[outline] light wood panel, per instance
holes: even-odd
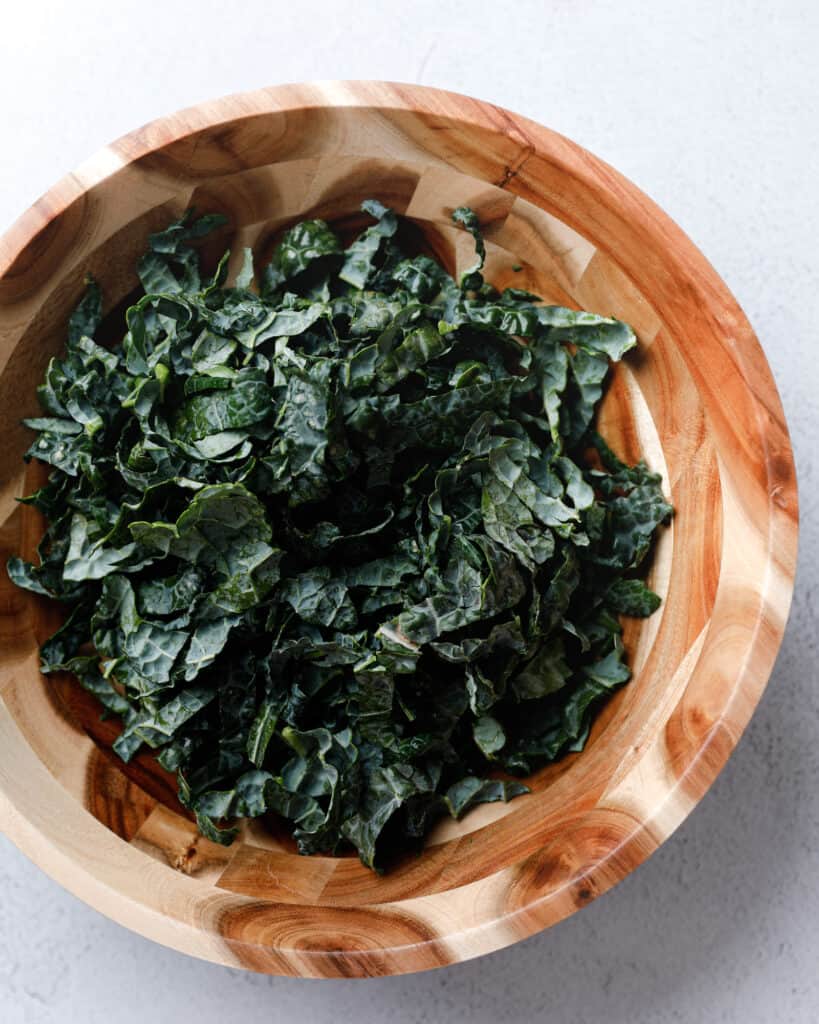
[[[655,850],[702,796],[734,747],[766,683],[784,628],[793,581],[798,516],[792,457],[778,396],[761,350],[741,310],[711,267],[679,229],[636,188],[591,155],[541,126],[479,101],[430,89],[381,83],[325,83],[275,88],[216,101],[155,122],[115,143],[54,187],[0,241],[0,549],[31,556],[43,523],[13,498],[35,486],[43,471],[19,461],[28,439],[18,420],[36,409],[34,390],[49,357],[63,345],[66,320],[89,269],[101,280],[108,309],[125,299],[136,285],[133,267],[149,233],[188,206],[229,213],[231,224],[217,239],[268,253],[285,226],[309,214],[352,225],[361,199],[374,194],[411,218],[428,248],[456,267],[469,258],[470,240],[448,220],[455,205],[472,204],[487,227],[489,277],[538,292],[549,300],[616,315],[635,324],[641,346],[616,371],[600,416],[603,429],[626,458],[644,456],[662,475],[678,515],[660,541],[652,571],[663,612],[643,623],[629,623],[626,637],[635,676],[596,720],[587,748],[536,774],[528,798],[482,808],[433,832],[425,850],[379,878],[352,857],[299,858],[285,827],[275,821],[247,823],[235,845],[226,850],[203,839],[175,799],[173,780],[146,754],[125,767],[108,750],[117,728],[69,678],[41,679],[35,649],[55,625],[55,609],[0,577],[0,827],[46,871],[102,912],[160,942],[215,961],[266,972],[331,977],[375,975],[427,969],[490,951],[558,921],[609,888]]]

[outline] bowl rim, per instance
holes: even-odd
[[[766,571],[755,628],[714,727],[675,785],[682,786],[696,763],[699,769],[695,797],[664,817],[659,843],[666,840],[710,788],[739,739],[765,688],[782,640],[794,586],[798,517],[794,461],[779,395],[761,347],[736,300],[703,255],[677,225],[637,187],[603,161],[569,139],[522,116],[483,101],[433,87],[400,83],[352,80],[286,84],[228,95],[155,119],[105,147],[61,179],[13,223],[0,239],[0,281],[25,249],[78,199],[127,165],[202,131],[266,113],[286,113],[311,108],[354,108],[386,113],[446,114],[449,119],[476,128],[502,130],[527,143],[512,178],[532,156],[548,160],[586,187],[616,192],[618,203],[646,221],[662,237],[670,259],[697,279],[734,326],[735,339],[729,341],[731,359],[749,391],[749,429],[754,429],[762,447],[767,497],[766,570],[776,554],[780,574],[776,580]],[[116,889],[93,873],[94,859],[80,860],[77,849],[63,848],[36,813],[8,789],[0,775],[0,828],[19,848],[54,879],[104,914],[156,941],[191,954],[225,964],[286,973],[309,973],[290,963],[261,968],[230,958],[229,948],[250,944],[221,934],[208,921],[175,917],[168,930],[169,913],[148,886],[141,898]],[[473,926],[474,940],[466,951],[447,946],[441,965],[457,962],[505,946],[567,916],[575,907],[537,915],[538,898],[524,906]],[[419,947],[429,945],[439,951],[451,936],[444,932],[426,938],[383,948],[384,968],[372,971],[354,950],[342,954],[362,967],[353,974],[392,973],[424,969],[413,963]],[[624,871],[614,860],[617,850],[608,850],[598,861],[584,865],[584,873],[602,875],[593,895],[599,895],[622,879],[652,852],[638,849]],[[730,707],[733,727],[714,756],[705,757],[714,735]],[[319,975],[337,950],[298,950],[298,957],[309,962],[315,956]],[[661,808],[647,819],[634,821],[634,831],[623,841],[633,845],[651,826]],[[776,453],[769,451],[764,426],[774,420],[782,433]],[[777,615],[763,627],[764,611],[773,605]],[[508,926],[511,917],[517,917],[514,935]],[[674,789],[669,788],[662,796],[666,804]]]

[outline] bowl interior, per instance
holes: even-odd
[[[584,308],[629,321],[641,344],[613,371],[598,426],[621,457],[642,459],[663,475],[664,489],[677,510],[671,527],[660,531],[649,580],[664,600],[661,611],[646,621],[628,620],[625,637],[633,675],[595,721],[586,749],[542,770],[530,782],[533,794],[470,811],[460,823],[442,822],[430,835],[423,854],[406,857],[382,878],[350,856],[308,858],[298,856],[285,828],[273,821],[246,822],[237,841],[225,849],[200,836],[175,798],[175,783],[147,754],[125,766],[109,751],[119,727],[70,679],[38,674],[37,646],[56,628],[60,613],[50,604],[1,580],[0,726],[13,738],[15,751],[57,784],[51,791],[51,816],[61,813],[70,841],[52,829],[51,848],[74,845],[67,855],[82,864],[85,879],[106,875],[108,889],[176,923],[165,929],[134,909],[133,925],[182,949],[261,970],[298,973],[383,973],[439,965],[509,942],[577,909],[646,857],[698,799],[726,757],[755,701],[749,701],[734,732],[723,725],[730,679],[737,668],[717,661],[712,676],[696,675],[711,632],[731,541],[759,548],[737,505],[733,484],[726,491],[725,448],[714,428],[715,412],[690,354],[691,341],[668,299],[672,272],[648,251],[637,285],[639,257],[618,204],[629,205],[601,170],[593,203],[585,192],[588,182],[538,164],[547,145],[570,145],[544,132],[534,143],[494,108],[471,109],[468,127],[430,102],[430,110],[310,106],[235,117],[167,138],[139,134],[118,145],[114,174],[88,170],[93,186],[81,189],[15,255],[0,281],[0,326],[8,338],[0,364],[0,540],[5,558],[15,552],[32,559],[43,523],[13,498],[29,492],[45,479],[45,468],[20,459],[29,442],[21,416],[37,415],[36,386],[50,357],[61,352],[67,319],[89,271],[100,281],[112,324],[137,286],[134,267],[150,235],[192,204],[200,212],[226,212],[230,224],[205,244],[204,259],[215,259],[229,245],[234,269],[249,245],[262,263],[286,227],[304,217],[324,217],[345,233],[364,223],[358,210],[364,198],[377,197],[405,216],[411,244],[437,255],[453,271],[467,266],[474,248],[449,215],[460,204],[477,211],[488,243],[485,277],[497,286],[527,288],[549,303]],[[92,900],[122,920],[125,915],[95,888]],[[4,769],[0,754],[0,783],[13,774],[9,738]],[[102,852],[98,864],[75,851],[92,843]],[[705,756],[702,777],[687,772],[697,758]]]
[[[719,479],[703,426],[679,446],[679,418],[688,426],[703,415],[694,386],[682,387],[673,345],[648,302],[592,243],[555,217],[497,187],[463,174],[429,169],[422,164],[361,158],[343,163],[319,158],[274,164],[206,182],[195,189],[188,200],[199,212],[226,212],[231,223],[209,242],[204,261],[230,246],[235,270],[243,247],[250,246],[262,266],[287,226],[304,217],[324,217],[346,236],[363,226],[360,201],[374,195],[406,216],[408,245],[433,254],[453,272],[463,271],[475,254],[470,236],[450,221],[451,210],[466,203],[476,210],[487,234],[486,278],[498,287],[514,286],[533,291],[549,303],[584,308],[629,321],[638,333],[640,348],[616,368],[600,413],[600,428],[621,456],[633,462],[642,457],[661,474],[681,517],[692,498],[702,511],[702,493],[712,502],[707,541],[720,549]],[[108,749],[120,729],[113,720],[101,721],[99,705],[67,676],[50,683],[19,678],[21,703],[29,703],[34,688],[50,714],[64,716],[63,729],[77,728],[95,744],[69,744],[72,762],[84,746],[89,762],[81,791],[76,793],[98,820],[146,853],[178,867],[193,877],[239,893],[290,902],[317,901],[347,905],[381,901],[410,882],[425,893],[445,887],[454,862],[467,852],[459,838],[501,828],[513,841],[491,843],[492,856],[484,862],[474,843],[469,844],[470,876],[474,879],[519,860],[530,822],[561,816],[568,797],[596,802],[601,784],[611,787],[636,744],[652,736],[652,721],[669,696],[669,683],[708,618],[714,591],[692,594],[689,586],[669,588],[674,562],[674,525],[662,531],[652,566],[652,583],[664,598],[662,615],[627,622],[626,641],[635,678],[610,701],[595,723],[585,751],[542,769],[531,781],[534,798],[478,807],[459,822],[442,822],[429,837],[425,855],[410,855],[385,878],[376,877],[353,857],[300,859],[286,831],[271,820],[246,823],[240,840],[227,850],[200,837],[176,798],[174,780],[146,753],[124,766]],[[103,287],[109,337],[121,331],[122,309],[136,285],[132,270],[149,234],[176,214],[188,196],[129,221],[108,243],[88,255],[88,264]],[[35,325],[37,359],[27,359],[13,415],[33,411],[35,388],[49,356],[59,353],[74,292],[63,286],[48,305],[54,328],[47,336]],[[39,726],[29,738],[42,759],[63,779],[65,753]],[[30,493],[47,473],[41,465],[13,462],[7,469],[17,488]],[[34,558],[38,530],[36,513],[25,507],[17,513],[29,558]],[[676,658],[668,646],[669,621],[684,608],[688,626]],[[675,380],[675,418],[670,418],[663,381]],[[45,640],[53,622],[50,610],[38,620],[38,642]],[[696,494],[691,489],[693,462],[698,465]],[[20,445],[5,454],[19,460]],[[17,686],[4,695],[13,702]]]

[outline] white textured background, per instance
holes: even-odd
[[[698,243],[740,300],[763,343],[782,394],[797,456],[802,508],[800,575],[788,633],[767,694],[729,765],[702,804],[651,861],[592,906],[548,932],[487,958],[426,975],[362,982],[309,982],[260,977],[201,963],[152,944],[108,921],[60,889],[0,836],[0,1021],[4,1024],[130,1024],[134,1022],[339,1022],[556,1022],[560,1024],[662,1024],[670,1021],[811,1024],[819,1019],[819,696],[817,692],[817,434],[819,430],[819,245],[819,4],[814,0],[703,0],[669,3],[664,0],[518,0],[514,3],[368,0],[310,0],[47,2],[8,0],[0,24],[0,230],[60,176],[103,144],[151,118],[226,92],[309,78],[383,78],[437,85],[498,102],[567,134],[616,166],[658,201]]]

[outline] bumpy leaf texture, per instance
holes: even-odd
[[[138,269],[145,293],[126,313],[122,342],[108,351],[94,340],[102,315],[101,293],[93,281],[69,323],[65,357],[52,360],[38,393],[44,415],[27,423],[38,434],[27,454],[53,467],[47,486],[23,500],[45,512],[49,524],[35,565],[13,558],[7,569],[16,584],[65,603],[67,621],[42,650],[43,671],[68,670],[124,724],[114,749],[126,761],[145,745],[178,777],[180,798],[209,839],[231,843],[237,817],[274,813],[289,818],[302,853],[331,852],[352,843],[365,864],[380,869],[397,853],[418,844],[439,814],[459,816],[478,802],[511,799],[527,789],[512,779],[583,745],[599,703],[628,679],[618,615],[651,615],[660,602],[639,577],[659,525],[672,515],[656,474],[621,463],[591,427],[609,367],[637,343],[628,325],[602,316],[544,305],[534,295],[512,289],[500,293],[482,279],[484,247],[476,214],[462,207],[452,215],[476,240],[476,262],[457,282],[429,256],[402,252],[397,215],[373,199],[363,205],[375,222],[346,248],[326,222],[310,219],[291,228],[258,276],[248,250],[234,284],[227,284],[225,258],[211,277],[204,277],[195,245],[220,219],[187,216],[153,237]]]

